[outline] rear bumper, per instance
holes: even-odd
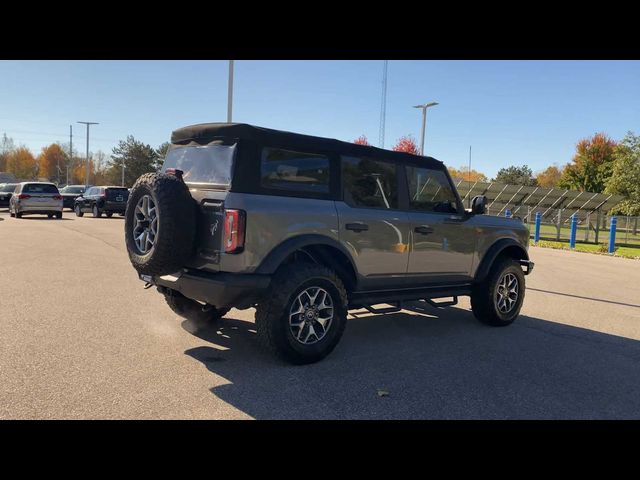
[[[188,298],[209,304],[219,308],[248,308],[256,304],[261,297],[266,293],[271,281],[271,275],[247,274],[217,273],[208,274],[201,272],[192,271],[190,272],[176,272],[176,274],[152,277],[140,275],[140,279],[156,286],[176,290]]]
[[[105,211],[120,213],[124,213],[126,209],[126,203],[105,201],[101,208],[104,212]]]
[[[32,206],[18,205],[17,208],[20,213],[42,213],[63,212],[63,207],[61,202],[59,205],[55,206],[36,205]]]

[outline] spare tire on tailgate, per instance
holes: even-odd
[[[131,263],[139,273],[147,275],[165,275],[180,270],[193,255],[196,229],[196,204],[187,187],[181,179],[173,175],[152,173],[140,176],[131,190],[127,203],[125,218],[125,241]]]

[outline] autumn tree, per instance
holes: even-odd
[[[64,178],[66,174],[66,169],[67,155],[59,144],[54,143],[43,148],[37,159],[38,163],[38,176],[51,180],[55,178],[59,183],[61,178]]]
[[[0,172],[7,170],[7,159],[9,155],[15,148],[14,144],[13,139],[9,137],[4,133],[0,142]]]
[[[29,149],[23,146],[10,152],[6,160],[6,171],[14,174],[18,179],[25,180],[36,179],[38,172],[38,165],[36,159]]]
[[[612,168],[611,175],[607,182],[605,192],[611,194],[617,194],[626,197],[623,201],[619,203],[612,209],[611,213],[616,214],[636,216],[640,216],[640,137],[629,131],[624,138],[616,148]]]
[[[457,170],[455,167],[448,167],[449,172],[452,178],[466,181],[477,182],[487,182],[488,179],[486,175],[473,169],[469,170],[469,166],[464,166]]]
[[[362,135],[355,139],[353,143],[360,145],[370,146],[371,145],[365,135]]]
[[[493,181],[501,183],[514,184],[528,186],[536,186],[537,182],[533,175],[532,170],[526,165],[521,166],[510,166],[499,170]]]
[[[566,166],[559,181],[559,186],[563,188],[600,193],[604,191],[607,181],[611,175],[617,143],[603,133],[597,133],[593,137],[584,139],[577,143],[576,152],[571,163]]]
[[[536,175],[538,186],[546,188],[556,188],[561,178],[562,172],[557,166],[553,165],[548,167],[544,170],[540,172]]]
[[[393,148],[394,151],[409,153],[415,155],[420,155],[420,153],[416,143],[410,134],[409,136],[404,136],[399,139],[396,144]]]

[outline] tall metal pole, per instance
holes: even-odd
[[[232,110],[233,88],[233,78],[234,64],[234,60],[229,60],[229,68],[228,91],[228,104],[227,119],[227,123],[232,123]]]
[[[424,142],[425,138],[426,122],[426,114],[427,108],[423,108],[423,119],[422,123],[421,144],[421,155],[424,156]]]
[[[125,162],[123,157],[122,174],[122,185],[124,188],[125,182]]]
[[[471,146],[470,144],[469,151],[469,157],[468,174],[469,192],[467,196],[468,196],[468,205],[470,209],[471,203],[471,198],[470,194],[471,190]]]
[[[380,125],[379,130],[379,147],[384,149],[385,135],[386,109],[387,85],[388,60],[385,60],[383,67],[382,93],[381,106]]]
[[[77,123],[85,124],[87,128],[86,145],[86,177],[85,186],[89,186],[89,172],[90,168],[89,153],[89,131],[90,125],[96,125],[99,123],[95,122],[84,122],[78,121]]]
[[[67,164],[67,177],[66,182],[67,180],[67,186],[69,183],[69,166],[72,165],[73,161],[72,150],[72,125],[70,125],[70,144],[69,161]]]

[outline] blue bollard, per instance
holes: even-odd
[[[505,209],[505,217],[507,218],[511,218],[511,211],[509,209]]]
[[[615,239],[617,222],[617,218],[616,216],[612,216],[610,220],[610,227],[609,238],[608,253],[610,254],[614,253],[615,247]]]
[[[575,249],[576,238],[577,228],[577,218],[575,213],[574,213],[571,218],[570,242],[570,249]]]
[[[540,237],[541,216],[541,212],[537,212],[535,216],[535,224],[534,239],[534,243],[536,246],[538,242]]]

